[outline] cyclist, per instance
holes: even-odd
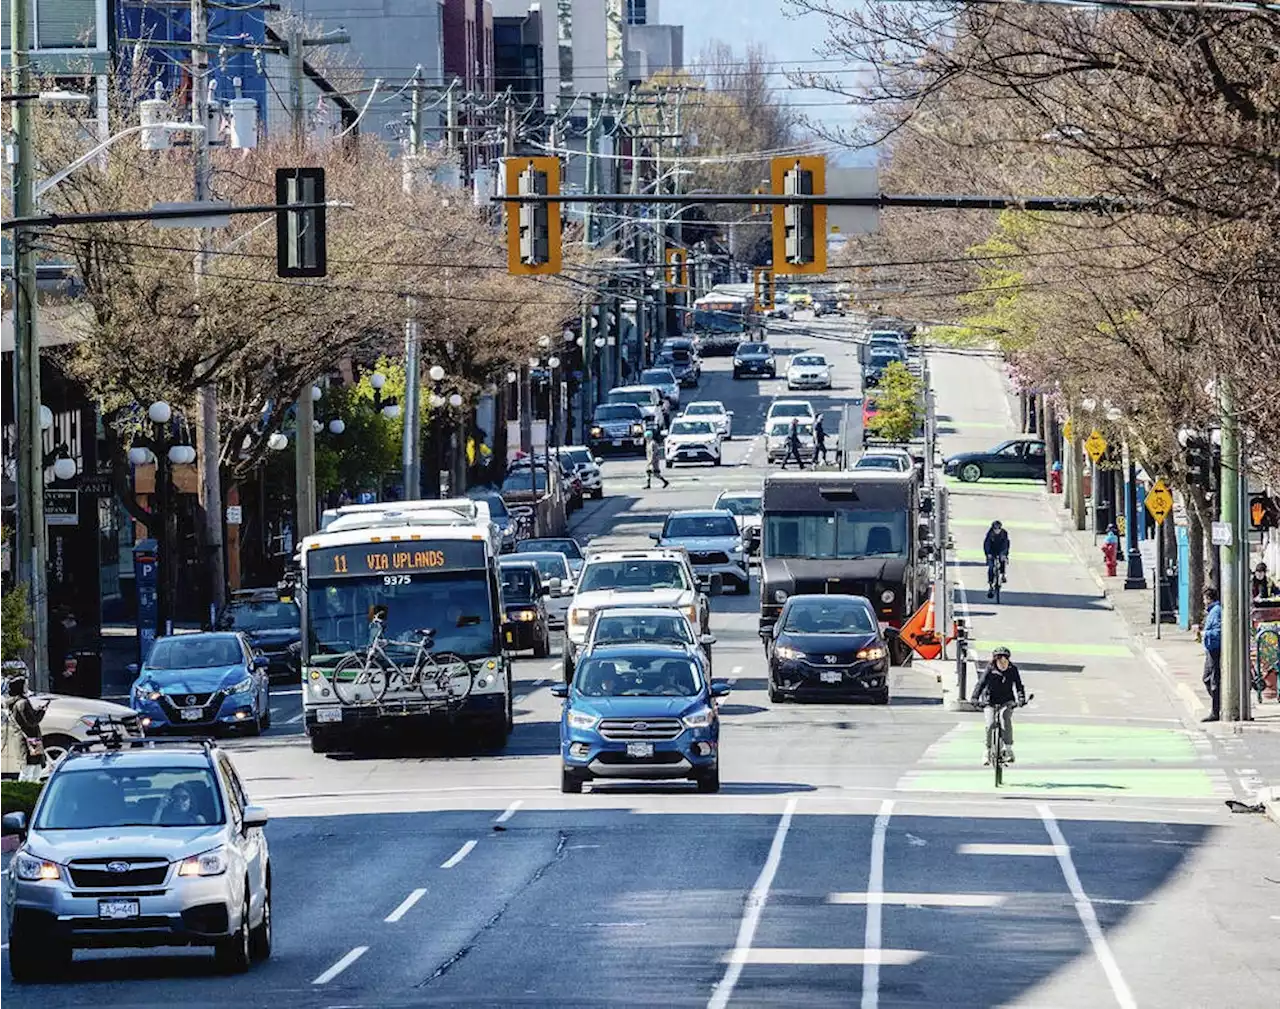
[[[999,646],[993,650],[991,661],[976,683],[971,698],[973,704],[984,708],[986,732],[998,717],[1005,762],[1010,764],[1014,763],[1013,743],[1012,710],[1008,705],[1016,701],[1019,707],[1026,705],[1026,694],[1019,670],[1011,661],[1010,648]],[[985,755],[984,766],[989,766],[994,755],[988,751]]]
[[[989,528],[984,539],[984,552],[987,563],[988,583],[987,598],[994,597],[994,584],[998,566],[998,572],[1002,585],[1005,580],[1005,570],[1009,556],[1010,544],[1008,534],[999,520],[995,520]]]

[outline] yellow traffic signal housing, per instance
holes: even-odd
[[[826,272],[827,207],[819,204],[801,205],[774,205],[772,218],[773,266],[775,272],[791,274],[820,274]],[[771,163],[771,188],[774,195],[816,195],[826,193],[825,158],[820,156],[774,158]]]
[[[753,272],[755,310],[761,312],[774,310],[776,301],[776,283],[775,276],[772,271],[765,267],[754,267]]]
[[[689,282],[687,258],[687,250],[679,248],[666,248],[666,289],[670,292],[676,292],[688,290]]]
[[[557,275],[562,269],[562,236],[560,204],[556,202],[535,204],[506,203],[508,258],[509,273],[517,275]],[[505,194],[509,196],[520,195],[558,195],[560,191],[560,161],[555,156],[507,158],[505,162]]]

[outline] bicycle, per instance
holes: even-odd
[[[1003,554],[998,557],[988,556],[987,561],[988,587],[988,596],[998,604],[1001,596],[1001,587],[1006,578],[1007,557]]]
[[[433,653],[435,628],[414,629],[418,644],[385,638],[385,620],[375,617],[371,624],[370,644],[366,650],[350,652],[339,661],[333,676],[334,693],[345,704],[381,701],[389,688],[417,689],[428,702],[458,704],[471,692],[474,675],[469,663],[454,653]],[[407,670],[389,656],[386,647],[387,643],[416,649],[412,666]]]
[[[1016,701],[1000,705],[997,709],[997,714],[986,731],[986,740],[987,752],[990,756],[994,774],[994,783],[997,788],[1002,784],[1005,750],[1001,736],[999,712],[1007,708],[1013,708],[1018,706]],[[1025,703],[1029,704],[1034,698],[1035,694],[1028,694]]]

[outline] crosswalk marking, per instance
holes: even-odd
[[[784,965],[863,966],[869,964],[889,966],[906,966],[914,963],[925,955],[923,951],[907,949],[888,949],[868,950],[860,948],[757,948],[726,954],[724,960],[749,965]]]

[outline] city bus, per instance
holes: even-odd
[[[301,545],[298,600],[301,612],[301,665],[304,724],[314,752],[343,750],[390,727],[428,732],[441,725],[459,728],[487,748],[503,744],[512,725],[511,671],[502,640],[502,604],[495,549],[487,516],[464,517],[461,501],[456,508],[414,508],[415,502],[401,502],[381,510],[354,511],[332,519],[327,530],[307,537]],[[411,669],[421,629],[434,631],[432,653],[451,653],[464,659],[469,672],[465,696],[441,698],[389,675],[381,697],[339,697],[334,682],[337,665],[348,655],[362,655],[369,644],[374,615],[382,619],[389,658],[403,669]]]
[[[732,354],[740,342],[758,339],[763,327],[749,286],[737,285],[742,291],[717,288],[695,301],[690,311],[686,313],[685,332],[696,339],[700,351],[705,354]]]

